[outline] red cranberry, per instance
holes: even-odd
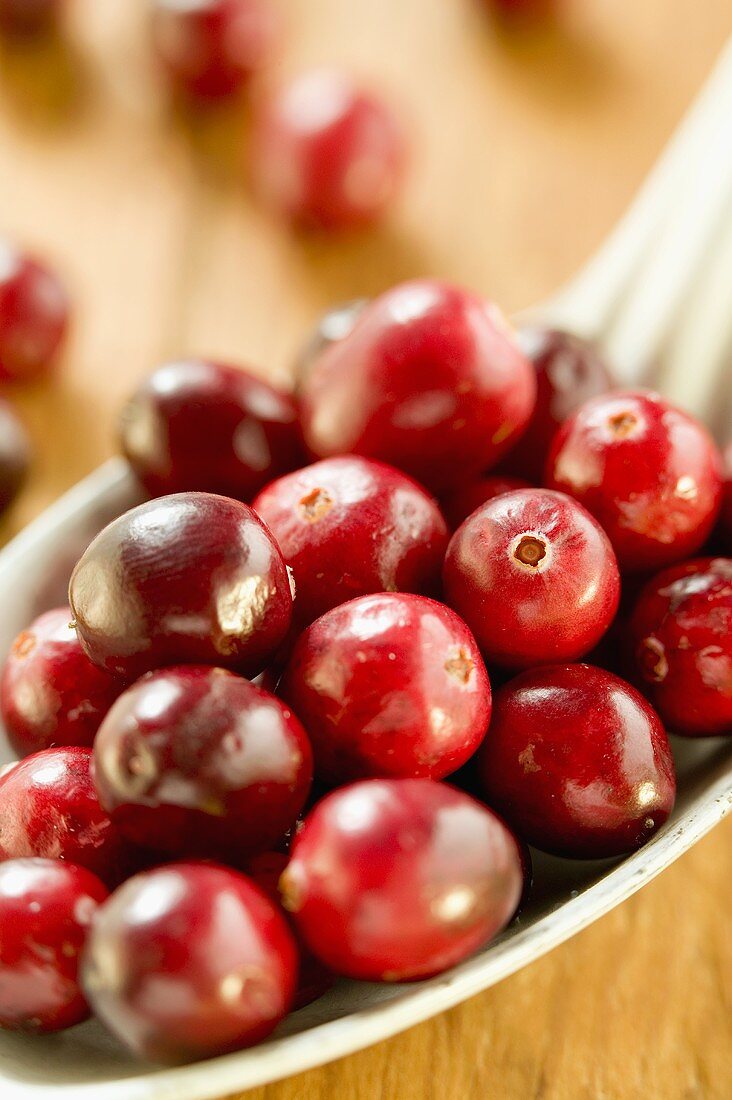
[[[45,859],[19,859],[0,864],[0,1028],[39,1032],[58,1031],[81,1022],[90,1014],[79,985],[79,957],[87,936],[90,923],[98,905],[106,899],[108,892],[98,878],[82,867]]]
[[[128,681],[151,669],[179,663],[221,665],[254,675],[264,669],[288,632],[292,611],[292,597],[285,563],[269,531],[246,504],[206,493],[184,493],[163,497],[132,509],[106,527],[91,543],[72,573],[69,596],[82,646],[95,663]]]
[[[202,360],[191,360],[167,364],[154,371],[142,384],[123,411],[121,430],[122,448],[140,481],[151,496],[194,490],[214,493],[248,501],[270,480],[303,464],[303,451],[296,404],[289,395],[235,367]]]
[[[732,442],[730,442],[724,452],[724,459],[726,475],[722,508],[720,519],[720,526],[725,552],[732,554]]]
[[[607,366],[595,345],[579,337],[563,331],[534,326],[524,326],[517,331],[520,348],[535,368],[537,381],[537,399],[535,408],[527,429],[503,461],[502,468],[535,484],[541,482],[550,445],[557,430],[565,420],[590,398],[606,393],[612,388],[613,381]]]
[[[507,492],[531,488],[530,483],[521,478],[498,474],[486,476],[457,487],[441,503],[442,510],[452,530],[456,530],[464,520],[482,505]]]
[[[300,932],[316,955],[336,972],[353,978],[382,981],[407,981],[436,974],[463,960],[503,928],[514,914],[522,889],[522,871],[513,837],[498,818],[461,791],[426,779],[365,780],[330,793],[311,811],[293,845],[290,862],[281,882],[285,907],[293,913]]]
[[[320,998],[334,984],[335,974],[313,955],[299,934],[293,920],[283,910],[293,932],[300,956],[299,974],[293,1007],[296,1010],[305,1006]],[[277,906],[281,908],[281,899],[278,887],[278,883],[288,864],[288,856],[281,852],[271,851],[257,856],[247,865],[246,872]]]
[[[4,512],[12,503],[25,482],[32,455],[31,444],[25,428],[10,404],[0,398],[0,515]]]
[[[306,625],[327,610],[356,596],[382,591],[434,591],[439,583],[439,574],[447,543],[447,526],[435,502],[420,485],[396,469],[370,460],[351,455],[325,460],[281,478],[260,492],[252,506],[270,528],[293,572],[295,585],[295,614],[298,624]]]
[[[524,672],[496,692],[491,730],[483,745],[480,763],[487,799],[521,836],[536,848],[566,857],[601,858],[620,855],[641,846],[660,828],[672,811],[675,795],[674,763],[666,734],[657,715],[636,690],[612,673],[587,665],[558,665]]]
[[[650,581],[640,595],[630,626],[629,641],[634,666],[641,687],[671,732],[691,736],[732,735],[732,558],[703,558],[668,568]]]
[[[338,782],[373,776],[429,777],[439,779],[455,771],[473,754],[485,735],[491,712],[491,688],[475,639],[460,618],[441,604],[417,595],[386,593],[366,596],[336,607],[317,620],[299,639],[279,689],[302,720],[311,738],[318,775],[327,781]]]
[[[158,57],[170,78],[180,91],[195,98],[204,99],[227,98],[239,92],[267,60],[273,51],[279,31],[276,7],[268,0],[153,0],[153,44]]]
[[[483,4],[493,13],[502,19],[510,23],[519,22],[532,22],[545,19],[551,14],[556,5],[556,0],[482,0]]]
[[[123,688],[121,682],[92,663],[82,649],[67,606],[43,614],[15,639],[4,667],[0,684],[0,707],[9,742],[19,755],[24,756],[55,745],[92,745],[100,722]]]
[[[178,863],[137,875],[117,890],[96,915],[83,961],[83,987],[95,1012],[118,1038],[137,1054],[149,1060],[172,1063],[204,1058],[240,1049],[265,1039],[291,1008],[297,975],[297,952],[286,921],[259,887],[239,873],[216,865]]]
[[[304,73],[279,90],[263,108],[256,128],[253,158],[254,183],[265,198],[291,221],[331,231],[361,226],[376,221],[394,196],[401,181],[406,158],[405,143],[401,127],[388,106],[371,93],[356,86],[348,75],[335,71],[320,69]]]
[[[94,748],[96,785],[101,803],[121,832],[137,843],[176,856],[202,856],[237,862],[250,853],[265,850],[279,841],[296,820],[308,794],[312,772],[311,749],[302,726],[280,700],[234,674],[218,668],[184,666],[148,673],[118,699],[99,729]]]
[[[589,651],[608,629],[619,606],[620,584],[617,563],[610,544],[601,528],[583,508],[566,495],[537,488],[506,493],[483,505],[466,520],[451,539],[445,562],[444,579],[446,602],[461,614],[475,635],[486,658],[510,669],[575,659]]]
[[[401,284],[365,305],[350,334],[324,352],[302,386],[302,422],[307,446],[320,457],[351,451],[395,464],[435,490],[444,490],[480,474],[497,461],[526,426],[535,402],[536,376],[496,306],[475,294],[430,279]]]
[[[43,373],[52,365],[67,330],[69,311],[67,295],[56,273],[36,259],[22,253],[6,241],[0,240],[0,380],[29,380]]]
[[[721,459],[710,435],[698,421],[672,406],[655,394],[629,391],[598,397],[586,403],[564,423],[555,437],[547,463],[546,480],[549,487],[567,492],[581,502],[602,524],[612,542],[622,570],[637,571],[656,569],[692,555],[707,539],[715,523],[721,500]]]
[[[321,316],[301,351],[295,365],[295,383],[298,391],[323,352],[350,333],[357,319],[368,300],[364,298],[358,298],[331,308]]]
[[[134,855],[98,802],[92,775],[92,750],[86,747],[56,747],[38,752],[21,761],[0,777],[0,861],[34,856],[67,861],[88,869],[109,884],[120,881],[130,868]]]
[[[61,0],[0,0],[0,31],[19,36],[33,36],[47,32],[53,28],[61,7]]]

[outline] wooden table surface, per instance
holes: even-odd
[[[71,48],[20,57],[0,54],[0,229],[54,257],[72,286],[76,307],[75,331],[57,379],[17,395],[38,449],[35,475],[3,530],[7,537],[114,449],[114,417],[135,380],[164,357],[201,352],[248,363],[282,380],[312,319],[331,302],[374,292],[405,277],[430,273],[475,286],[513,310],[544,296],[590,254],[623,209],[732,29],[732,0],[574,0],[559,33],[518,40],[493,33],[469,0],[286,0],[289,39],[273,75],[307,64],[334,61],[372,78],[400,103],[413,131],[414,166],[404,197],[384,228],[366,238],[335,241],[296,238],[252,202],[245,183],[246,112],[201,124],[171,113],[145,50],[144,0],[72,0]],[[731,823],[721,827],[641,894],[541,961],[459,1008],[367,1051],[301,1077],[247,1094],[251,1100],[528,1100],[637,1100],[728,1100],[732,1093]]]

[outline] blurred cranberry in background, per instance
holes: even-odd
[[[516,445],[503,460],[500,469],[536,484],[540,483],[551,441],[559,426],[586,401],[611,389],[614,382],[609,370],[598,350],[592,343],[570,333],[539,326],[524,326],[518,330],[519,344],[524,354],[535,366],[537,381],[537,399],[534,412],[527,428]]]
[[[505,476],[498,474],[484,477],[458,487],[440,502],[443,514],[446,518],[451,529],[456,530],[468,516],[485,503],[504,493],[532,487],[529,482],[517,477]]]
[[[0,31],[21,36],[30,36],[46,32],[53,28],[62,4],[60,0],[0,0]]]
[[[527,23],[545,19],[552,14],[557,5],[556,0],[482,0],[484,7],[488,8],[490,12],[505,21],[513,23]]]
[[[290,395],[238,367],[202,360],[190,360],[164,364],[147,377],[124,408],[121,420],[121,448],[150,496],[187,491],[202,491],[224,495],[247,502],[271,480],[303,464],[304,456],[296,404]]]
[[[372,223],[380,216],[396,192],[402,177],[406,155],[404,134],[390,107],[369,91],[360,88],[344,73],[322,69],[304,73],[280,89],[262,108],[257,124],[252,155],[252,169],[255,186],[265,200],[293,222],[328,230],[340,230]]]
[[[323,353],[333,344],[347,336],[352,330],[360,313],[369,300],[365,298],[358,298],[335,306],[323,313],[312,330],[310,335],[303,345],[295,363],[295,388],[299,389]]]
[[[271,55],[279,35],[279,20],[276,10],[268,0],[154,0],[152,29],[154,50],[173,83],[184,93],[198,99],[221,99],[238,93]]]
[[[0,240],[0,380],[29,380],[45,372],[51,365],[59,349],[68,326],[69,304],[66,292],[56,273],[38,260],[20,251],[8,241]]]
[[[0,515],[4,512],[11,504],[25,481],[32,455],[31,443],[23,425],[10,404],[0,398]]]

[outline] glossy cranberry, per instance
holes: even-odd
[[[303,384],[301,414],[306,443],[319,458],[350,451],[392,463],[439,492],[481,474],[502,456],[526,425],[534,407],[536,376],[496,306],[474,293],[440,282],[424,279],[401,284],[365,305],[349,335],[326,349]]]
[[[60,0],[0,0],[0,31],[19,36],[32,36],[48,32],[54,25],[62,5]]]
[[[290,862],[281,882],[284,903],[313,952],[336,972],[354,978],[379,981],[408,981],[440,973],[472,953],[506,925],[515,911],[522,889],[522,870],[512,835],[495,815],[459,790],[425,779],[366,780],[331,792],[312,809],[294,843]]]
[[[344,456],[320,462],[281,478],[260,492],[252,506],[270,528],[295,579],[295,617],[298,625],[306,625],[331,608],[354,597],[380,591],[432,592],[438,587],[441,564],[447,544],[447,527],[436,503],[421,486],[395,468],[356,456]]]
[[[518,331],[519,346],[535,368],[537,383],[536,405],[527,429],[503,461],[501,467],[506,472],[526,479],[534,485],[541,482],[551,442],[560,425],[586,401],[611,389],[613,382],[609,369],[595,345],[575,335],[559,330],[538,326],[523,326]]]
[[[92,745],[99,724],[123,686],[119,680],[93,664],[82,650],[68,606],[45,612],[16,638],[4,666],[0,686],[0,709],[10,744],[19,755],[24,756],[55,745]]]
[[[722,544],[726,553],[732,554],[732,441],[724,450],[724,461],[726,477],[724,488],[723,502],[720,517],[720,529],[722,540]]]
[[[92,750],[86,747],[57,747],[47,749],[25,758],[0,777],[0,861],[31,857],[64,860],[86,868],[110,885],[120,881],[130,869],[134,854],[99,805],[92,774]]]
[[[0,515],[4,512],[12,503],[25,482],[32,455],[31,443],[26,430],[12,407],[9,403],[0,399]]]
[[[288,632],[292,611],[292,596],[286,566],[272,536],[249,506],[224,497],[199,492],[166,496],[132,509],[110,524],[95,538],[74,569],[68,593],[82,646],[96,664],[129,681],[149,670],[178,663],[220,665],[254,676],[265,668]]]
[[[335,976],[332,971],[316,958],[302,939],[293,920],[281,906],[281,899],[278,887],[279,881],[287,866],[289,858],[286,854],[275,851],[260,854],[252,859],[245,871],[282,911],[289,923],[297,944],[299,956],[299,976],[293,1006],[295,1010],[303,1007],[318,999],[334,984]]]
[[[732,735],[732,558],[702,558],[671,567],[657,575],[642,591],[630,624],[629,647],[639,685],[656,709],[670,732],[690,736]]]
[[[266,850],[279,841],[294,823],[307,798],[312,774],[311,748],[300,723],[276,697],[226,670],[201,666],[182,666],[149,673],[123,693],[102,723],[95,742],[95,778],[100,801],[122,833],[138,844],[176,856],[202,856],[236,863],[253,852]]]
[[[481,751],[480,766],[488,801],[527,842],[544,851],[575,858],[602,858],[620,855],[640,847],[660,828],[672,811],[675,795],[674,765],[668,739],[658,716],[635,689],[614,674],[588,665],[557,665],[523,672],[496,693],[491,728]]]
[[[229,97],[239,92],[270,57],[276,44],[279,28],[276,7],[268,0],[154,0],[152,29],[154,48],[159,60],[176,87],[184,93],[198,99],[219,99]]]
[[[152,1061],[175,1063],[209,1057],[246,1047],[266,1038],[291,1008],[297,975],[297,952],[286,921],[262,890],[244,876],[221,866],[178,862],[136,876],[120,887],[97,913],[87,945],[82,967],[83,986],[95,1013],[133,1052]]]
[[[600,521],[615,548],[621,570],[634,571],[652,570],[690,556],[705,542],[715,523],[721,500],[721,458],[708,432],[698,421],[672,406],[656,394],[630,391],[592,398],[565,422],[555,437],[547,463],[546,484],[573,495]]]
[[[154,371],[141,385],[123,411],[121,425],[122,450],[150,496],[194,490],[215,493],[248,502],[268,481],[301,465],[304,458],[296,404],[290,396],[239,368],[203,360],[190,360],[167,364]]]
[[[527,489],[504,494],[483,505],[466,520],[451,539],[444,565],[445,601],[461,614],[475,635],[486,659],[510,669],[575,659],[589,651],[608,629],[619,606],[620,584],[616,559],[606,535],[588,512],[564,494],[538,489]]]
[[[69,306],[66,292],[57,275],[40,261],[21,252],[8,242],[0,239],[0,380],[27,381],[47,371],[53,363],[67,330],[69,314]]]
[[[383,593],[354,600],[328,611],[299,638],[278,690],[299,716],[311,738],[318,776],[330,783],[374,776],[390,776],[442,778],[456,770],[474,753],[486,733],[491,711],[491,686],[476,643],[464,622],[444,605],[418,595]]]
[[[358,317],[369,299],[359,298],[334,306],[322,314],[300,352],[295,364],[295,384],[298,391],[323,352],[349,334],[352,330]]]
[[[369,91],[357,87],[348,75],[337,71],[319,69],[302,74],[280,89],[262,108],[256,127],[252,160],[255,187],[270,204],[295,223],[331,231],[364,226],[378,220],[394,196],[401,182],[406,159],[405,141],[400,124],[387,104]]]
[[[452,530],[456,530],[466,518],[484,504],[507,492],[531,488],[530,483],[521,478],[498,474],[482,477],[457,487],[440,502],[444,514]]]
[[[0,864],[0,1027],[12,1030],[43,1032],[58,1031],[81,1022],[90,1014],[79,984],[79,959],[96,907],[107,898],[107,890],[98,878],[82,867],[45,859],[19,859]]]

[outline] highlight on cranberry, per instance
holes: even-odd
[[[348,74],[334,69],[318,69],[304,72],[274,92],[261,107],[256,121],[252,153],[252,176],[257,191],[274,208],[295,224],[331,232],[359,228],[373,223],[380,218],[397,193],[404,171],[406,159],[405,135],[393,109],[376,94],[358,85]]]
[[[41,260],[25,253],[7,240],[0,239],[0,381],[30,381],[48,372],[55,363],[68,328],[69,320],[69,302],[66,291],[57,274]]]

